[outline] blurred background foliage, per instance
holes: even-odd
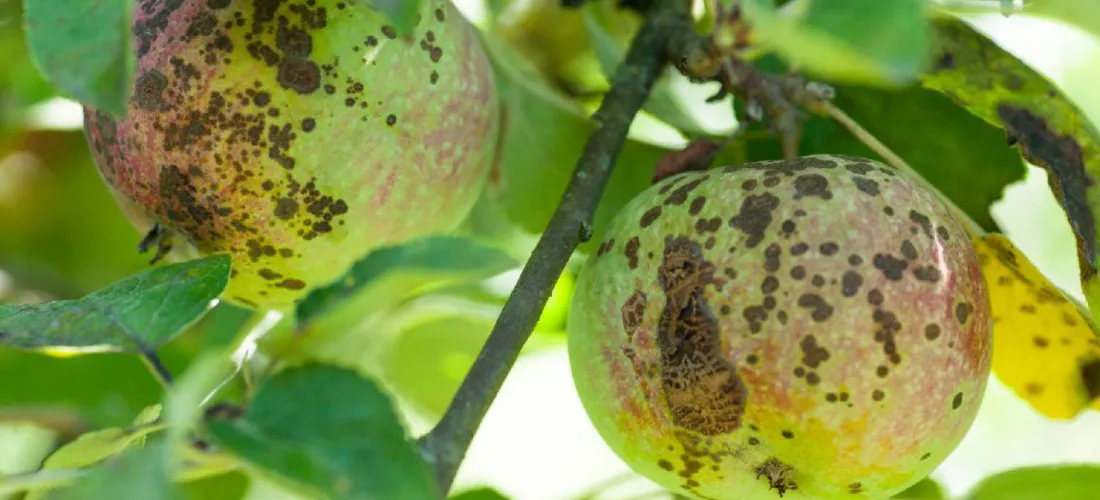
[[[20,1],[0,1],[0,302],[14,304],[78,297],[144,268],[148,259],[135,251],[140,235],[124,220],[96,173],[83,138],[79,106],[58,97],[30,63],[20,27]],[[562,341],[576,261],[559,282],[535,335],[483,425],[458,478],[457,492],[487,483],[516,499],[535,500],[661,498],[652,483],[632,476],[597,437],[575,397]],[[557,0],[455,0],[481,29],[497,57],[516,58],[516,69],[538,77],[534,84],[508,87],[536,127],[540,143],[517,144],[511,154],[569,172],[586,134],[570,128],[594,110],[607,86],[607,76],[639,21],[635,14],[614,9],[614,2],[599,2],[586,10],[563,10]],[[378,377],[394,392],[413,432],[424,432],[443,411],[484,341],[518,273],[517,268],[475,285],[445,287],[409,297],[365,318],[360,307],[349,306],[311,326],[314,335],[332,342],[328,351]],[[975,142],[1004,140],[957,121],[959,112],[926,91],[913,91],[909,107],[887,109],[873,99],[844,104],[860,120],[872,127],[950,195],[967,193],[976,184],[989,183],[993,194],[963,207],[986,227],[1000,227],[1057,284],[1080,297],[1072,235],[1038,168],[1020,168],[1018,157],[983,157],[994,166],[959,167]],[[160,401],[161,389],[137,358],[111,354],[69,358],[0,350],[0,475],[32,469],[57,444],[93,427],[127,425],[142,408]],[[957,495],[992,473],[1022,465],[1100,461],[1100,417],[1088,413],[1071,422],[1052,423],[1040,417],[993,380],[974,430],[933,477]],[[1061,25],[1024,18],[989,15],[973,19],[982,30],[1056,81],[1095,120],[1100,118],[1100,47],[1095,39]],[[634,125],[625,155],[636,163],[652,165],[663,151],[687,144],[682,130],[720,135],[735,125],[729,100],[705,103],[715,86],[697,86],[670,72]],[[553,188],[565,179],[540,179],[523,188],[550,201],[519,208],[488,191],[459,232],[504,250],[522,263],[557,199]],[[160,353],[167,365],[179,374],[203,347],[228,344],[245,327],[260,322],[247,311],[223,304]],[[279,499],[288,494],[260,478],[234,473],[191,483],[192,498]],[[825,129],[803,149],[868,154],[850,140]],[[724,151],[721,162],[776,156],[773,145],[757,144]],[[956,152],[949,158],[920,156],[928,140]],[[287,321],[274,326],[275,332],[290,333]],[[1003,199],[996,201],[1002,185],[1012,182]],[[635,171],[633,184],[649,182]],[[629,197],[613,187],[608,196]],[[967,178],[977,168],[985,177]]]

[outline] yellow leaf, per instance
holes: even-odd
[[[1009,387],[1035,410],[1052,419],[1071,419],[1088,406],[1100,409],[1100,339],[1087,308],[1052,284],[1006,237],[1000,234],[988,234],[974,240],[989,291],[993,318],[993,370],[1000,381]]]

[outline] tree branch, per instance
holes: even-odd
[[[591,219],[627,137],[629,126],[644,103],[664,66],[672,37],[692,29],[686,0],[655,0],[648,6],[645,22],[635,36],[625,59],[616,72],[611,88],[593,118],[596,128],[587,142],[561,201],[523,270],[489,337],[440,422],[419,441],[422,454],[434,468],[436,479],[442,493],[449,491],[458,469],[481,422],[535,326],[554,285],[577,246],[591,237]]]

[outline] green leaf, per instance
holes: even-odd
[[[152,424],[158,419],[160,412],[160,405],[154,405],[143,411],[129,428],[107,428],[86,433],[55,451],[44,461],[42,469],[80,468],[93,465],[118,454],[135,444],[140,444],[145,436],[160,430],[160,426]]]
[[[928,23],[924,15],[925,0],[847,0],[794,2],[781,10],[776,9],[772,0],[743,0],[741,5],[752,26],[755,41],[764,48],[773,50],[806,73],[837,82],[872,84],[879,86],[895,86],[914,81],[927,64],[931,47]]]
[[[937,51],[935,68],[923,78],[923,86],[943,93],[974,114],[999,127],[1003,127],[1028,162],[1045,169],[1053,191],[1060,203],[1076,236],[1082,283],[1094,317],[1100,313],[1100,280],[1097,273],[1097,233],[1100,229],[1100,184],[1093,180],[1100,178],[1100,133],[1075,104],[1045,77],[961,21],[943,19],[935,23]]]
[[[248,462],[295,486],[337,499],[365,499],[436,498],[438,494],[429,469],[409,439],[389,398],[374,382],[350,370],[326,365],[310,365],[287,369],[266,380],[260,386],[243,419],[208,422],[208,431],[221,446]]]
[[[448,498],[451,500],[507,500],[509,498],[492,488],[483,487],[469,490],[450,497]]]
[[[507,111],[504,144],[499,163],[500,177],[489,186],[489,191],[514,221],[531,233],[543,232],[560,201],[588,138],[594,129],[594,124],[579,106],[559,95],[510,48],[490,33],[481,33],[496,75],[499,91]],[[633,140],[627,140],[617,160],[617,165],[598,205],[593,220],[594,235],[590,241],[580,246],[581,251],[592,252],[601,242],[601,236],[612,218],[635,196],[649,186],[658,160],[667,150]]]
[[[364,2],[369,6],[383,13],[390,20],[399,36],[411,35],[418,21],[417,16],[419,12],[422,0],[358,0]]]
[[[136,500],[153,499],[174,500],[182,497],[173,487],[169,474],[168,451],[162,442],[157,442],[138,449],[128,451],[114,459],[91,470],[90,474],[78,481],[70,487],[52,492],[46,497],[50,500],[80,500],[106,498],[118,500]]]
[[[92,352],[116,351],[127,352],[149,352],[169,341],[206,313],[212,303],[223,291],[228,281],[231,265],[230,258],[223,254],[202,259],[150,269],[129,277],[79,299],[20,306],[0,306],[0,344],[19,349],[41,349],[57,351]]]
[[[500,308],[465,300],[431,301],[425,300],[416,307],[409,309],[399,325],[395,325],[394,338],[380,358],[381,377],[389,387],[413,404],[429,418],[438,418],[446,410],[459,386],[478,355],[494,324]]]
[[[124,116],[130,94],[131,82],[136,64],[136,57],[131,48],[131,22],[134,0],[25,0],[24,17],[28,48],[39,68],[56,87],[86,105],[103,110],[117,117]]]
[[[447,285],[487,278],[520,264],[505,252],[469,238],[454,236],[434,236],[411,241],[405,244],[381,248],[372,252],[352,266],[344,279],[310,293],[297,307],[297,318],[300,324],[305,324],[353,298],[356,305],[376,309],[404,298],[409,294]]]
[[[1006,143],[1004,132],[976,117],[938,93],[916,86],[894,89],[849,85],[837,86],[833,102],[895,152],[986,230],[994,231],[998,228],[989,211],[990,205],[1002,197],[1005,186],[1022,179],[1026,173],[1025,165]],[[846,154],[883,160],[879,156],[830,118],[814,116],[806,124],[800,154]],[[750,160],[773,159],[782,157],[778,140],[749,141]]]
[[[606,30],[601,22],[597,9],[607,8],[611,4],[596,2],[590,2],[583,7],[583,20],[592,43],[593,49],[603,71],[604,76],[610,81],[625,57],[626,45]],[[667,75],[656,83],[643,109],[668,124],[684,132],[703,135],[712,135],[698,119],[678,101],[668,83]],[[619,11],[615,14],[622,15]]]
[[[935,481],[930,478],[925,478],[901,493],[893,496],[892,499],[903,500],[942,500],[947,498],[941,486]]]
[[[1094,498],[1100,489],[1100,467],[1091,465],[1066,465],[1022,468],[987,477],[975,486],[964,498],[970,500],[1086,500]]]

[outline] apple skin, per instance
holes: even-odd
[[[125,118],[116,120],[99,110],[85,108],[85,134],[100,172],[127,218],[141,231],[162,230],[157,240],[171,262],[218,253],[232,254],[233,276],[223,298],[236,304],[259,309],[285,309],[314,288],[341,278],[353,262],[375,248],[453,229],[471,210],[493,165],[500,131],[500,106],[490,64],[474,29],[448,0],[424,0],[417,27],[407,43],[378,12],[355,0],[138,0],[133,21],[133,44],[138,57],[132,97]]]
[[[762,162],[680,174],[661,181],[636,197],[616,216],[605,239],[580,272],[568,322],[568,345],[573,378],[587,415],[610,448],[636,472],[672,490],[695,498],[725,500],[887,498],[926,477],[963,439],[978,411],[990,371],[992,323],[987,292],[977,254],[966,231],[939,198],[910,176],[870,160],[846,156],[814,155],[790,160]]]

